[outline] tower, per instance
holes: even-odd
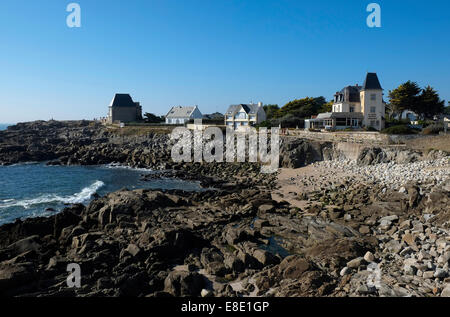
[[[376,73],[367,73],[363,86],[360,92],[361,110],[364,116],[363,123],[364,126],[374,128],[378,130],[384,129],[385,108],[385,104],[383,100],[383,90],[381,86]]]

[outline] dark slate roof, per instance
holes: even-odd
[[[136,107],[136,103],[134,102],[129,94],[115,94],[115,95],[110,104],[110,107]]]
[[[382,88],[379,81],[376,73],[367,73],[366,78],[364,82],[362,90],[377,89],[382,90]]]
[[[360,102],[360,94],[361,86],[347,86],[341,90],[339,94],[345,95],[344,96],[344,101],[347,102]]]
[[[226,115],[233,115],[237,113],[240,109],[242,107],[247,114],[256,114],[258,110],[259,106],[258,104],[241,104],[237,105],[231,105],[228,109],[226,113]]]

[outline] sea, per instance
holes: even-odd
[[[43,163],[27,163],[8,166],[0,166],[0,225],[13,222],[18,218],[22,219],[42,216],[47,217],[59,212],[65,207],[71,204],[78,203],[88,204],[92,199],[95,193],[102,196],[108,193],[124,188],[131,190],[136,189],[182,189],[186,191],[204,191],[198,182],[186,181],[178,179],[158,179],[147,181],[141,181],[142,174],[149,174],[155,172],[147,169],[136,169],[114,165],[92,166],[48,166]]]
[[[0,132],[2,130],[6,130],[8,126],[10,126],[13,124],[6,124],[0,123]]]

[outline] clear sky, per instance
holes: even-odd
[[[198,105],[202,113],[224,112],[231,103],[261,102],[283,105],[291,99],[322,95],[330,100],[336,91],[347,85],[362,84],[366,71],[377,72],[385,93],[407,80],[417,81],[421,86],[431,84],[445,100],[450,100],[450,0],[372,0],[317,0],[313,1],[275,0],[42,0],[1,0],[0,5],[0,122],[12,123],[40,119],[89,119],[106,115],[109,103],[116,92],[130,93],[135,101],[140,101],[144,111],[164,115],[172,105]],[[76,1],[81,7],[81,28],[68,28],[66,24],[66,5]],[[381,5],[381,28],[368,28],[366,6],[374,1]]]

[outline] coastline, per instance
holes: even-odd
[[[46,123],[31,123],[5,135],[0,133],[0,162],[10,164],[25,159],[48,159],[50,164],[68,164],[93,165],[98,162],[127,164],[161,171],[151,177],[173,177],[201,181],[202,187],[212,187],[216,190],[198,192],[147,190],[117,191],[95,199],[87,206],[76,204],[49,218],[34,218],[0,226],[0,294],[12,296],[207,296],[379,296],[439,296],[446,290],[450,242],[448,174],[432,174],[436,177],[445,177],[443,182],[426,179],[409,180],[399,189],[382,180],[362,179],[358,168],[352,173],[333,144],[296,139],[284,141],[281,154],[282,171],[278,174],[260,174],[258,164],[194,164],[169,162],[167,137],[154,134],[141,138],[117,136],[101,127],[84,122],[67,126],[55,122],[53,126]],[[385,159],[410,168],[422,168],[419,163],[448,158],[447,154],[436,151],[427,154],[413,151],[382,149]],[[64,287],[67,263],[77,263],[83,268],[83,286],[78,289]],[[360,153],[356,167],[379,173],[384,163],[368,150]],[[366,282],[375,269],[382,273],[378,282],[369,287]],[[23,145],[14,144],[19,135],[25,135]],[[444,160],[443,171],[447,173],[449,169]]]

